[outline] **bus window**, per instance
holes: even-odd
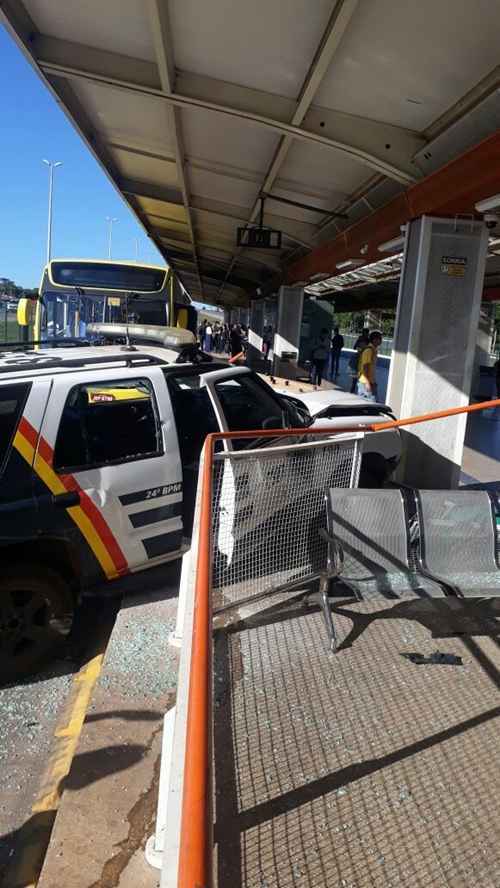
[[[43,340],[59,338],[89,338],[88,324],[123,324],[164,327],[175,324],[175,318],[169,320],[170,291],[168,268],[153,266],[141,266],[136,263],[124,263],[92,260],[53,260],[45,267],[39,292],[40,296],[35,323],[34,338]],[[189,302],[187,295],[175,303],[175,315],[183,321],[179,324],[195,332],[197,325],[196,309]]]

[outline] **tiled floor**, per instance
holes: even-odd
[[[500,884],[500,768],[498,764],[500,705],[500,652],[495,605],[476,602],[427,601],[361,603],[345,600],[336,606],[336,622],[342,642],[338,654],[329,655],[322,616],[313,608],[294,607],[269,612],[216,635],[215,712],[215,796],[218,888],[351,888],[408,886],[412,888],[497,888]],[[404,656],[414,652],[428,655],[438,650],[462,657],[462,665],[416,665]]]

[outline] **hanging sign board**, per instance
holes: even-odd
[[[464,277],[468,261],[467,257],[451,256],[441,256],[441,272],[449,276],[456,277]]]
[[[246,227],[238,227],[237,232],[237,246],[246,248],[265,249],[281,249],[282,239],[282,231],[266,228],[244,226]]]

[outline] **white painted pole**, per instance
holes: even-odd
[[[108,222],[108,259],[112,259],[112,232],[113,224],[119,220],[114,217],[106,217],[106,221]]]
[[[48,205],[47,239],[46,256],[47,265],[50,261],[51,257],[52,227],[53,192],[53,172],[55,168],[62,165],[62,162],[56,162],[43,159],[43,163],[47,165],[49,169],[49,182]]]

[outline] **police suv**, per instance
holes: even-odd
[[[231,367],[184,347],[145,345],[99,345],[0,352],[0,675],[2,679],[33,671],[71,624],[73,611],[81,595],[102,583],[179,557],[188,546],[192,526],[200,454],[207,433],[218,431],[302,427],[313,422],[292,401],[277,394],[250,369]],[[249,439],[227,443],[228,448],[253,446]]]
[[[75,605],[82,593],[103,582],[179,557],[188,545],[193,517],[199,458],[206,434],[218,431],[297,426],[301,419],[252,371],[207,361],[187,362],[182,350],[155,346],[102,345],[0,353],[0,677],[5,678],[34,670],[70,623]]]

